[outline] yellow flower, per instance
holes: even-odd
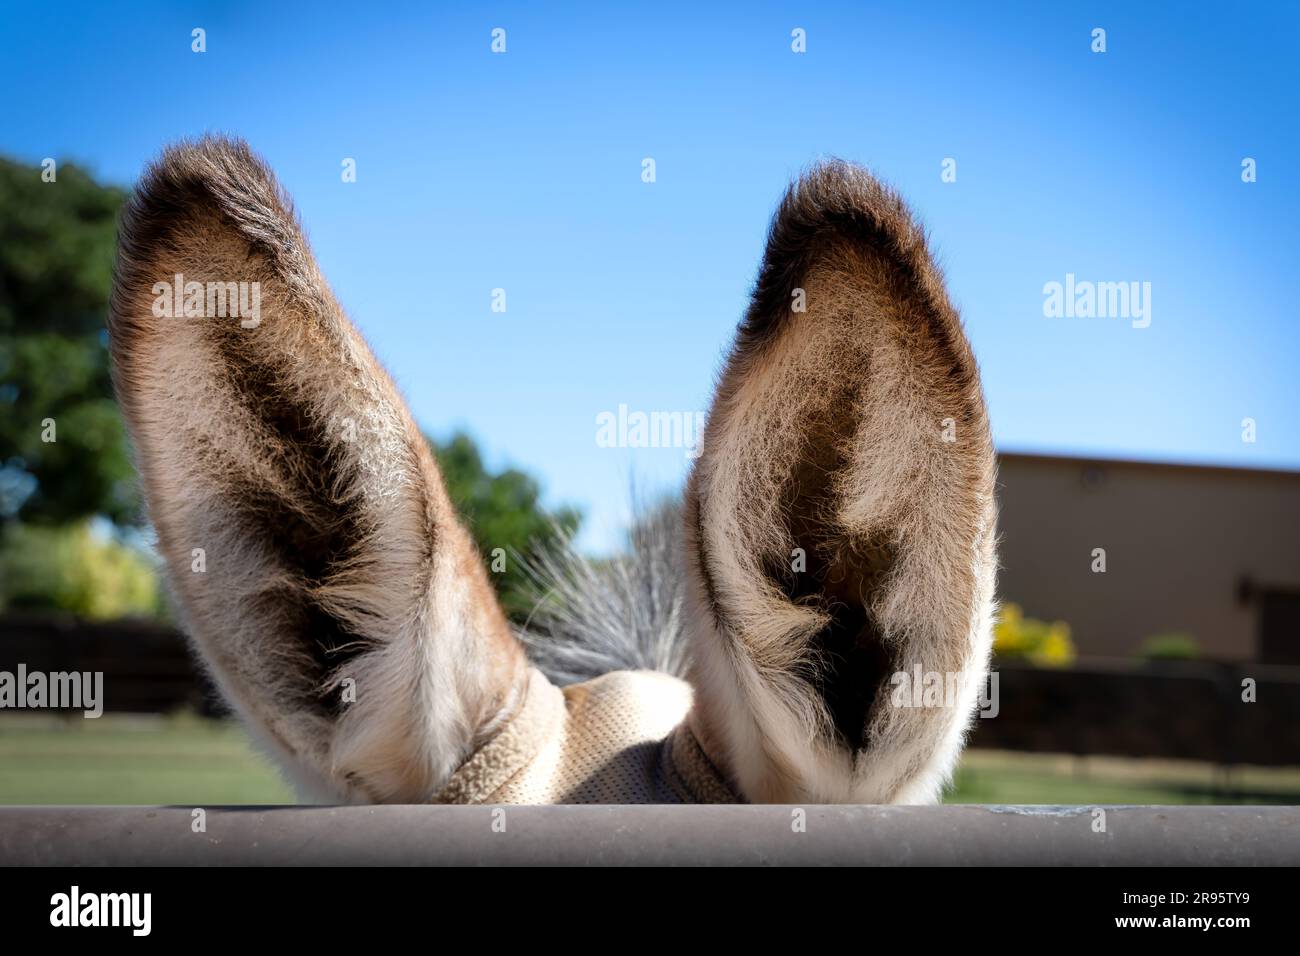
[[[1024,617],[1021,607],[1011,602],[1002,607],[994,627],[994,647],[995,653],[1006,658],[1026,658],[1037,664],[1049,666],[1063,666],[1072,663],[1077,658],[1068,624],[1059,620],[1049,625],[1037,619]]]

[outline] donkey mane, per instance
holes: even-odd
[[[628,536],[628,548],[603,561],[594,560],[574,548],[571,537],[558,535],[556,543],[531,556],[520,558],[530,581],[533,610],[518,633],[531,659],[554,683],[563,686],[592,679],[619,670],[651,670],[682,678],[688,677],[689,635],[685,623],[686,578],[680,557],[682,541],[680,500],[671,497],[653,505],[638,504]]]

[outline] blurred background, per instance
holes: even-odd
[[[106,716],[0,710],[0,803],[280,803],[293,796],[224,711],[190,657],[164,594],[109,378],[104,321],[119,210],[141,168],[165,142],[215,129],[243,136],[268,159],[295,198],[325,273],[426,427],[450,490],[481,546],[531,554],[568,534],[599,560],[623,549],[632,500],[674,496],[690,463],[682,448],[606,448],[596,441],[598,415],[619,409],[701,411],[755,273],[768,218],[790,176],[821,155],[863,161],[901,189],[929,227],[982,368],[1000,455],[1003,612],[996,631],[999,715],[977,722],[949,801],[1062,803],[1297,802],[1300,798],[1300,428],[1296,427],[1294,276],[1300,224],[1296,108],[1300,16],[1295,5],[1043,8],[1029,3],[974,10],[958,5],[747,4],[703,13],[689,5],[656,4],[653,13],[495,4],[469,10],[143,3],[126,16],[91,3],[4,10],[0,44],[6,122],[0,132],[0,670],[104,671]],[[1047,316],[1044,286],[1067,279],[1150,283],[1149,322]],[[533,601],[516,563],[492,577],[513,620],[524,621]]]

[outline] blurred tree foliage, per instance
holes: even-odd
[[[115,220],[125,193],[99,184],[73,164],[59,165],[55,182],[43,182],[40,168],[0,158],[0,518],[45,523],[72,522],[98,514],[124,525],[140,520],[123,425],[112,396],[104,321],[115,248]],[[47,420],[53,420],[53,441],[42,440],[50,434]]]
[[[491,473],[485,467],[478,449],[468,435],[457,433],[444,443],[430,441],[438,461],[450,498],[469,528],[489,568],[489,577],[495,585],[506,613],[516,621],[523,621],[532,610],[534,601],[527,576],[516,556],[532,557],[540,549],[554,546],[562,536],[573,534],[582,518],[576,509],[562,507],[551,513],[541,506],[538,482],[524,472],[514,469]]]
[[[150,556],[115,536],[110,525],[82,520],[57,527],[10,521],[0,537],[0,609],[60,610],[95,619],[129,616],[164,616],[167,610]],[[533,610],[533,594],[517,557],[536,555],[538,548],[554,545],[560,536],[574,533],[580,521],[579,512],[567,507],[548,512],[541,504],[537,480],[516,469],[488,472],[474,443],[467,435],[457,434],[445,443],[430,442],[438,459],[449,495],[473,534],[507,614],[520,622]]]
[[[73,164],[59,164],[55,182],[43,182],[40,168],[0,158],[0,602],[0,607],[60,609],[94,617],[161,612],[160,590],[149,557],[95,518],[106,519],[121,529],[140,525],[143,519],[123,424],[112,394],[105,322],[116,243],[116,218],[126,193],[98,183]],[[502,549],[504,569],[490,574],[508,613],[520,619],[532,610],[514,553],[525,553],[577,528],[579,513],[566,507],[550,513],[541,506],[538,482],[518,469],[489,473],[470,437],[459,433],[444,444],[432,443],[453,501],[467,522],[490,569],[495,549]]]
[[[161,617],[166,613],[158,579],[148,555],[117,540],[108,527],[82,521],[59,527],[12,523],[5,528],[0,546],[0,609],[59,610],[92,619],[110,619],[131,616]]]

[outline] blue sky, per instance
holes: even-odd
[[[588,514],[582,542],[599,551],[618,543],[633,480],[642,492],[675,486],[689,466],[683,450],[598,448],[595,416],[626,403],[632,410],[701,411],[754,277],[770,212],[793,173],[819,157],[837,155],[866,164],[906,194],[930,231],[983,370],[995,436],[1002,449],[1300,468],[1295,297],[1300,201],[1296,184],[1299,5],[1015,4],[991,11],[968,4],[740,4],[702,12],[696,5],[481,4],[389,10],[378,4],[5,4],[0,35],[0,151],[37,165],[44,156],[81,162],[105,179],[128,185],[164,142],[214,129],[243,136],[270,161],[295,199],[318,257],[338,295],[431,433],[471,430],[495,465],[518,464],[541,477],[549,501],[577,503]],[[1087,280],[1151,282],[1151,323],[1043,316],[1043,286],[1070,273]],[[191,53],[191,28],[207,30],[207,53]],[[1242,158],[1257,160],[1258,182],[1241,182]],[[1107,30],[1105,54],[1090,52],[1092,28]],[[342,158],[356,159],[357,182],[341,182]],[[1241,441],[1242,418],[1257,420],[1257,442]],[[490,52],[495,27],[506,29],[507,53]],[[793,28],[806,30],[807,53],[791,52]],[[492,289],[506,289],[506,313],[491,312]],[[956,159],[957,182],[940,181],[944,158]],[[656,160],[656,182],[641,181],[644,157]]]

